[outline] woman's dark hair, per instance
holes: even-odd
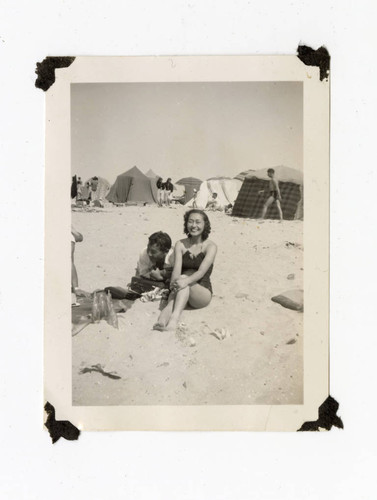
[[[188,221],[190,216],[194,213],[200,214],[203,218],[204,222],[204,229],[201,236],[203,241],[207,239],[211,231],[211,227],[209,219],[206,213],[202,210],[197,209],[193,209],[191,210],[190,210],[184,214],[184,232],[188,237],[192,237],[189,233],[187,225],[188,225]]]
[[[168,252],[172,246],[172,242],[170,236],[166,233],[165,233],[161,231],[154,233],[150,236],[149,237],[149,245],[155,245],[163,252]]]

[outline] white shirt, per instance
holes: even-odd
[[[144,276],[148,273],[155,268],[155,264],[150,259],[147,252],[147,248],[145,248],[140,254],[136,269],[136,276]],[[170,249],[165,258],[164,269],[170,268],[174,268],[174,249]]]

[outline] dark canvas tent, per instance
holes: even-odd
[[[190,200],[191,200],[194,194],[194,189],[199,190],[201,183],[202,185],[202,180],[192,177],[186,177],[188,178],[183,178],[176,182],[176,184],[185,186],[185,198],[184,202],[185,204]]]
[[[147,177],[135,166],[126,172],[118,176],[115,182],[112,186],[109,193],[106,198],[111,202],[116,203],[134,202],[155,203],[157,200],[157,189],[155,179]]]
[[[239,217],[257,218],[261,217],[263,206],[269,195],[269,179],[267,175],[267,169],[261,169],[245,177],[232,211],[232,215]],[[303,218],[303,213],[302,209],[303,203],[303,178],[302,173],[294,169],[287,167],[282,166],[278,167],[274,167],[275,172],[275,176],[279,182],[279,187],[282,199],[281,204],[284,219],[290,220]],[[278,219],[279,217],[275,202],[269,208],[266,217],[270,219]]]

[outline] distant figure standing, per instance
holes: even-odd
[[[161,207],[163,203],[164,192],[163,187],[163,181],[161,177],[158,177],[156,184],[157,188],[157,202],[159,207]]]
[[[82,234],[76,230],[72,225],[71,228],[71,301],[72,305],[77,305],[76,300],[76,294],[78,287],[78,277],[76,267],[74,261],[75,246],[76,242],[82,242],[83,238]]]
[[[267,211],[271,204],[275,202],[279,213],[280,222],[283,220],[283,215],[280,202],[281,202],[281,196],[278,182],[275,178],[275,173],[274,169],[270,168],[267,173],[270,178],[269,185],[269,189],[270,193],[268,198],[264,205],[262,213],[262,219],[265,219]]]
[[[197,205],[197,189],[194,188],[193,191],[193,200],[192,207],[194,208],[198,208]]]
[[[94,176],[96,177],[93,177],[90,184],[91,190],[92,192],[96,192],[97,190],[98,185],[99,181],[98,177]]]
[[[77,192],[76,201],[81,201],[82,199],[82,190],[83,188],[81,178],[79,177],[77,181]]]
[[[72,177],[71,192],[71,199],[72,199],[76,198],[77,194],[77,177],[76,175]]]
[[[165,184],[164,183],[165,189],[165,202],[167,206],[170,206],[170,202],[172,197],[172,192],[173,194],[174,187],[171,181],[171,178],[168,178]]]

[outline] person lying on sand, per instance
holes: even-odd
[[[174,254],[171,248],[172,244],[170,236],[166,233],[160,231],[152,234],[148,239],[148,246],[140,254],[136,269],[136,276],[158,281],[165,281],[170,278],[174,265]]]
[[[206,307],[212,300],[212,288],[210,279],[217,250],[216,244],[208,239],[211,229],[209,218],[203,210],[193,209],[184,214],[184,231],[187,237],[177,242],[174,249],[175,262],[171,278],[170,293],[167,305],[161,312],[157,323],[152,327],[156,330],[175,330],[182,312],[187,304],[196,309]]]

